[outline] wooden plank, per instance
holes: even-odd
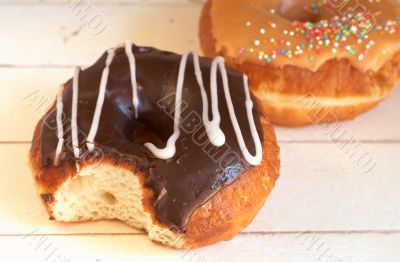
[[[0,68],[0,91],[2,91],[2,96],[0,96],[0,118],[5,128],[0,129],[0,141],[30,141],[35,126],[40,118],[53,103],[59,85],[69,79],[73,73],[73,67],[61,68],[48,67],[46,68],[17,67],[15,68]],[[328,142],[343,141],[400,141],[400,111],[398,109],[400,102],[400,90],[397,90],[384,102],[375,109],[361,116],[355,120],[346,122],[328,125],[313,126],[302,128],[287,128],[277,127],[276,130],[279,142],[314,141],[324,141]]]
[[[343,235],[331,234],[291,234],[283,235],[279,234],[273,235],[240,235],[229,241],[196,250],[189,251],[173,250],[153,243],[142,235],[120,236],[32,236],[29,231],[26,236],[13,236],[0,238],[1,251],[0,256],[1,261],[31,261],[35,262],[50,261],[102,261],[182,261],[186,262],[193,261],[225,261],[229,255],[229,261],[338,261],[396,261],[400,254],[400,234],[347,234]],[[14,248],[18,247],[18,251]]]
[[[400,225],[398,221],[400,214],[399,192],[400,182],[398,178],[400,171],[400,165],[398,159],[400,152],[400,144],[364,144],[356,149],[348,149],[352,154],[347,153],[335,144],[307,143],[302,144],[294,143],[283,143],[281,147],[281,175],[267,203],[250,226],[245,230],[252,231],[278,231],[282,229],[286,231],[323,230],[345,231],[350,230],[385,230],[400,229]],[[370,152],[371,159],[370,164],[361,167],[368,162],[368,157],[356,164],[364,152]],[[372,167],[371,171],[367,172],[368,167]]]
[[[400,215],[400,182],[398,178],[400,167],[398,157],[400,153],[400,147],[396,145],[366,144],[365,148],[375,157],[376,165],[370,173],[363,173],[361,169],[353,164],[353,160],[348,158],[333,144],[282,144],[282,167],[281,176],[272,194],[264,207],[250,226],[244,232],[301,232],[309,230],[318,231],[352,231],[375,230],[383,231],[400,230],[398,219]],[[138,232],[115,222],[104,222],[61,225],[49,220],[34,191],[33,183],[27,163],[27,155],[30,144],[0,144],[0,183],[1,187],[0,194],[0,234],[22,234],[32,229],[40,228],[43,234],[117,233],[127,233]]]
[[[61,5],[35,6],[3,6],[0,10],[0,22],[2,26],[2,33],[0,37],[2,49],[8,51],[0,53],[0,65],[88,65],[95,61],[102,52],[128,39],[140,45],[156,46],[162,49],[180,52],[191,50],[198,50],[198,20],[201,10],[201,5],[162,6],[154,5],[134,6],[106,6],[100,5],[92,6],[88,9],[82,8],[76,9]]]
[[[69,79],[73,69],[34,69],[14,68],[12,69],[0,69],[0,78],[2,95],[0,97],[0,118],[2,121],[3,128],[0,129],[0,141],[30,141],[36,124],[54,102],[57,88],[61,83]]]

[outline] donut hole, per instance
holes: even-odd
[[[315,23],[320,21],[321,19],[321,14],[312,12],[310,12],[305,9],[306,5],[303,1],[288,0],[283,3],[280,8],[280,12],[281,16],[290,21],[295,22],[295,21],[302,22],[308,22]]]
[[[138,145],[142,145],[149,142],[157,145],[158,144],[162,144],[163,140],[152,128],[141,122],[136,122],[132,134],[131,140],[133,143]]]

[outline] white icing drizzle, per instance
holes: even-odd
[[[223,88],[226,100],[231,121],[241,150],[244,158],[250,165],[259,165],[262,160],[262,145],[255,125],[252,111],[253,105],[249,91],[247,75],[243,77],[244,83],[244,87],[246,98],[246,110],[252,136],[255,144],[256,152],[255,156],[250,154],[245,144],[241,130],[236,117],[230,93],[227,73],[223,57],[218,57],[213,60],[210,74],[211,82],[210,84],[213,120],[211,122],[208,118],[208,101],[203,82],[200,67],[198,55],[193,52],[195,72],[198,83],[200,87],[203,103],[203,107],[202,118],[210,141],[216,146],[222,146],[225,142],[225,136],[220,127],[220,116],[218,106],[217,77],[219,68],[223,82]],[[183,55],[180,64],[179,73],[177,83],[175,104],[174,127],[174,132],[168,140],[165,148],[160,149],[150,142],[144,145],[153,153],[155,157],[162,159],[167,159],[173,157],[176,151],[176,142],[180,134],[180,119],[184,78],[188,56],[193,53],[188,52]]]
[[[244,88],[246,99],[246,110],[252,136],[255,146],[256,152],[254,156],[250,154],[245,144],[244,139],[239,124],[237,120],[230,93],[227,72],[223,58],[219,57],[215,58],[212,63],[210,77],[211,107],[213,120],[209,120],[208,113],[208,100],[203,81],[198,54],[194,52],[186,52],[181,58],[177,82],[175,102],[174,127],[173,133],[168,140],[165,148],[157,148],[153,143],[145,143],[144,146],[148,148],[154,156],[160,159],[168,159],[174,156],[176,152],[176,142],[180,135],[180,125],[182,97],[185,73],[188,58],[192,53],[196,78],[200,88],[203,106],[202,115],[203,122],[209,139],[212,144],[217,147],[222,146],[225,142],[225,136],[223,132],[220,128],[220,123],[221,119],[218,106],[218,88],[217,84],[218,68],[222,77],[223,88],[231,121],[242,153],[245,160],[252,165],[259,165],[262,160],[262,145],[255,124],[252,110],[253,106],[248,85],[248,77],[243,75]],[[109,73],[109,69],[115,55],[114,49],[110,49],[107,56],[105,69],[103,69],[97,102],[89,134],[86,140],[86,144],[90,152],[94,149],[94,139],[98,130],[100,118],[105,97]],[[80,69],[77,68],[74,75],[73,84],[72,119],[72,141],[75,157],[79,158],[80,154],[78,136],[77,116],[78,108],[78,82]],[[127,41],[125,44],[125,52],[129,60],[133,97],[132,102],[135,109],[135,118],[138,118],[138,103],[135,56],[132,51],[132,43]],[[63,137],[62,116],[63,105],[62,102],[63,88],[60,88],[57,98],[57,118],[58,136],[59,140],[56,153],[56,161],[57,163],[64,141]]]
[[[75,71],[73,79],[72,92],[72,104],[71,121],[71,125],[72,143],[74,155],[76,159],[79,159],[80,155],[80,150],[79,146],[78,133],[77,119],[78,107],[78,103],[79,83],[79,77],[80,69],[78,66],[75,70]]]
[[[125,51],[129,61],[131,77],[132,93],[133,100],[133,104],[135,111],[135,118],[138,118],[138,102],[139,104],[137,91],[136,72],[136,67],[135,58],[132,51],[132,43],[128,41],[126,41],[125,44]]]
[[[255,156],[251,155],[246,146],[244,140],[239,124],[238,124],[236,116],[234,112],[233,106],[231,101],[229,102],[230,104],[229,111],[234,128],[239,144],[240,148],[245,159],[249,164],[254,165],[259,165],[262,160],[262,146],[256,126],[254,121],[253,110],[253,103],[250,94],[248,84],[248,76],[243,74],[244,88],[246,96],[246,110],[249,123],[250,129],[255,146],[256,153]],[[230,95],[226,96],[226,100],[231,100]],[[227,88],[227,92],[229,93],[229,88]]]
[[[218,147],[223,145],[225,142],[225,136],[219,126],[220,122],[220,116],[218,108],[218,99],[217,94],[216,79],[215,84],[211,86],[212,112],[213,117],[212,121],[209,120],[208,115],[208,98],[204,86],[200,66],[198,54],[194,52],[192,52],[194,64],[196,78],[198,82],[201,91],[202,101],[202,108],[203,106],[202,114],[203,122],[209,139],[212,144]],[[211,79],[212,85],[214,83]],[[180,77],[184,77],[182,74]],[[214,76],[211,74],[211,78]]]
[[[249,152],[245,144],[243,136],[238,122],[236,116],[234,109],[230,92],[227,73],[224,60],[222,57],[217,57],[212,61],[211,74],[211,84],[212,98],[214,95],[213,105],[218,111],[217,88],[217,72],[219,67],[222,77],[223,83],[223,87],[230,117],[238,142],[244,158],[249,164],[254,165],[259,165],[262,160],[262,147],[260,139],[255,125],[252,111],[253,107],[253,103],[250,96],[248,84],[248,78],[245,74],[243,77],[244,83],[244,87],[246,98],[246,111],[252,135],[253,140],[255,144],[256,151],[256,155],[252,156]]]
[[[86,140],[86,144],[89,151],[93,151],[95,147],[94,142],[95,137],[97,133],[101,114],[106,92],[106,88],[108,80],[109,73],[109,69],[115,55],[114,49],[109,49],[106,61],[106,65],[102,73],[100,87],[97,101],[94,115],[89,134]]]
[[[56,167],[58,165],[60,156],[63,148],[64,140],[64,134],[62,117],[63,111],[63,97],[64,87],[62,84],[59,88],[57,95],[57,104],[56,106],[57,110],[56,114],[57,130],[58,143],[57,145],[55,157],[54,164]]]
[[[176,92],[175,106],[174,123],[174,131],[168,140],[165,148],[161,149],[156,147],[153,143],[145,143],[144,145],[152,152],[154,156],[160,159],[168,159],[174,156],[176,151],[176,142],[180,135],[180,119],[181,113],[182,95],[184,80],[184,76],[186,68],[187,60],[190,53],[184,53],[182,57],[180,64]]]

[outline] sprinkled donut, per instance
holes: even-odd
[[[224,56],[229,65],[248,74],[252,84],[254,94],[259,98],[266,113],[274,123],[289,126],[297,126],[350,119],[375,106],[387,96],[395,87],[400,77],[400,6],[395,0],[362,0],[358,1],[308,0],[279,1],[257,0],[210,0],[204,6],[200,23],[200,41],[204,54],[208,56]]]
[[[231,238],[250,222],[264,203],[278,176],[279,170],[279,151],[272,126],[264,118],[260,108],[249,91],[247,76],[225,67],[224,58],[218,57],[213,60],[201,58],[193,51],[180,55],[126,43],[123,47],[108,50],[94,65],[84,70],[77,68],[73,78],[59,88],[55,104],[39,122],[34,135],[30,156],[31,164],[38,191],[52,220],[68,222],[107,219],[118,219],[136,228],[146,230],[152,240],[176,248],[195,248]]]

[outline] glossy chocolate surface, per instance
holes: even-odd
[[[133,46],[136,63],[139,103],[137,120],[135,117],[132,99],[129,64],[124,48],[118,48],[111,66],[98,132],[95,138],[96,152],[112,158],[117,163],[130,164],[146,175],[146,185],[155,192],[154,205],[157,219],[171,228],[184,232],[190,217],[196,208],[200,206],[222,188],[230,184],[242,173],[252,168],[243,158],[229,115],[222,86],[222,78],[218,75],[218,95],[221,118],[221,128],[227,140],[223,146],[217,148],[211,144],[206,134],[201,116],[202,112],[202,101],[199,87],[195,77],[192,57],[189,58],[185,75],[181,121],[181,133],[176,145],[177,152],[173,158],[166,160],[157,159],[142,145],[146,142],[151,142],[160,147],[164,147],[166,141],[173,132],[176,84],[181,56],[173,53],[165,52],[153,48]],[[82,161],[87,152],[85,140],[90,129],[99,91],[100,81],[107,54],[106,53],[92,66],[80,72],[79,81],[78,106],[78,127]],[[228,75],[231,95],[237,118],[247,147],[252,155],[256,151],[250,131],[245,105],[245,98],[242,74],[228,68]],[[57,145],[56,110],[55,105],[44,119],[41,131],[41,156],[43,168],[52,166]],[[65,85],[63,100],[64,146],[60,166],[75,166],[76,161],[72,151],[71,138],[72,83],[70,79]],[[200,61],[204,84],[210,101],[210,75],[211,59],[201,58]],[[253,112],[260,139],[263,144],[263,133],[260,122],[261,112],[255,102]]]

